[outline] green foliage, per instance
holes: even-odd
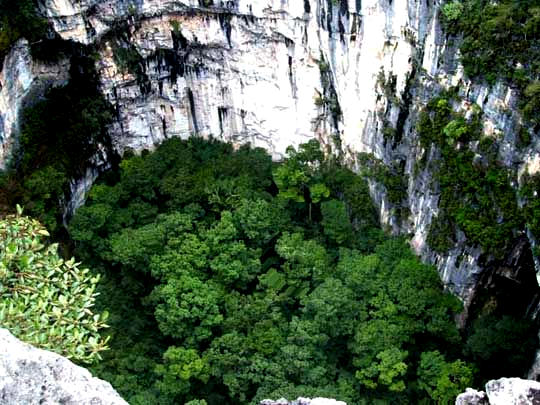
[[[522,179],[522,186],[520,189],[520,195],[524,200],[523,212],[527,223],[528,228],[536,240],[540,241],[540,200],[538,196],[540,192],[540,174],[531,175],[525,174]],[[532,252],[538,257],[540,255],[537,250]]]
[[[157,382],[157,386],[164,394],[175,396],[188,394],[190,391],[190,380],[195,379],[207,384],[210,374],[209,366],[206,360],[200,358],[196,350],[190,349],[179,348],[172,346],[163,355],[164,364],[157,366],[156,373],[162,378]]]
[[[525,118],[538,124],[538,112],[540,112],[540,81],[533,81],[528,84],[523,93],[523,101],[521,110]]]
[[[36,5],[34,0],[0,0],[0,61],[8,51],[12,44],[20,38],[24,37],[31,43],[39,40],[45,35],[47,28],[47,20],[38,14]]]
[[[311,220],[312,204],[321,202],[324,199],[329,197],[330,191],[326,185],[322,182],[322,177],[319,169],[324,160],[324,156],[317,141],[313,139],[307,143],[300,146],[298,152],[292,147],[287,147],[287,158],[284,164],[278,166],[274,171],[274,180],[279,189],[279,197],[285,200],[290,200],[297,203],[302,203],[307,202],[309,209],[309,215]]]
[[[56,226],[61,223],[64,209],[63,204],[69,193],[69,181],[84,175],[91,159],[100,149],[109,145],[107,131],[107,126],[113,118],[111,106],[99,91],[92,61],[85,57],[73,56],[72,61],[71,78],[66,86],[49,89],[44,98],[24,109],[22,113],[19,144],[14,153],[11,166],[6,172],[0,173],[0,209],[6,210],[18,203],[24,205],[28,213],[37,218],[55,235],[61,230]]]
[[[122,73],[130,73],[136,75],[141,75],[143,70],[142,63],[143,59],[142,57],[133,44],[128,41],[123,42],[118,40],[113,40],[111,44],[115,64]]]
[[[501,375],[522,375],[523,371],[529,368],[538,344],[537,329],[532,321],[525,319],[518,319],[507,315],[500,317],[493,315],[487,315],[476,320],[473,324],[466,342],[466,351],[478,365],[483,376],[487,379],[496,378]],[[499,361],[504,358],[504,362]]]
[[[540,51],[537,45],[540,38],[540,8],[536,0],[505,0],[494,2],[483,0],[471,0],[455,1],[445,4],[442,8],[443,23],[448,33],[464,37],[460,47],[461,59],[465,69],[465,73],[471,77],[481,77],[492,85],[498,78],[509,82],[520,90],[522,95],[521,109],[526,119],[537,125],[540,108],[538,101],[538,75],[540,71]]]
[[[91,275],[88,269],[80,269],[74,258],[66,261],[59,256],[57,244],[47,245],[44,239],[50,235],[38,221],[20,215],[22,210],[16,215],[12,215],[0,220],[0,324],[22,340],[41,348],[54,351],[71,359],[87,363],[95,362],[101,359],[100,352],[107,349],[107,339],[102,339],[98,331],[106,326],[107,313],[96,314],[91,311],[96,297],[95,289],[100,277]]]
[[[346,206],[342,201],[335,200],[331,200],[326,202],[322,203],[321,207],[322,217],[323,215],[322,224],[324,233],[330,240],[338,245],[343,245],[352,238],[353,233],[353,229],[347,213]]]
[[[406,176],[396,167],[386,165],[381,160],[374,157],[373,155],[365,153],[360,153],[358,156],[358,162],[360,165],[360,174],[373,179],[385,187],[389,201],[396,206],[400,207],[406,197],[407,185]]]
[[[418,369],[419,384],[422,389],[426,390],[430,397],[438,404],[454,404],[457,396],[473,383],[473,374],[474,370],[468,365],[462,361],[458,360],[450,363],[445,360],[443,355],[438,351],[422,352],[419,370]]]
[[[428,241],[431,247],[440,252],[448,251],[454,244],[456,228],[462,230],[470,243],[481,246],[485,251],[497,257],[501,257],[514,238],[514,232],[523,226],[523,217],[517,205],[516,193],[511,185],[510,172],[495,160],[496,153],[494,141],[482,136],[479,115],[474,115],[468,120],[461,114],[452,111],[450,104],[452,100],[452,95],[442,95],[431,100],[426,109],[421,115],[417,126],[421,143],[426,149],[434,145],[440,148],[442,159],[434,163],[435,178],[438,182],[441,194],[439,203],[440,213],[431,224]],[[469,148],[470,142],[480,140],[477,151],[483,154],[484,161],[475,158],[475,153]]]
[[[435,268],[420,264],[403,241],[386,238],[376,226],[377,219],[366,182],[324,155],[315,141],[289,151],[289,159],[273,168],[268,154],[245,147],[235,151],[230,145],[193,138],[186,141],[171,138],[151,153],[129,157],[120,164],[119,172],[109,175],[91,189],[86,206],[80,208],[68,227],[80,256],[103,272],[106,282],[99,304],[111,308],[112,349],[95,371],[110,380],[131,404],[156,403],[170,404],[203,401],[211,405],[226,403],[254,403],[266,397],[310,395],[336,397],[352,403],[375,403],[377,399],[402,403],[412,397],[426,397],[414,381],[421,352],[437,348],[447,355],[443,345],[459,345],[459,337],[452,318],[460,308],[458,301],[443,293]]]
[[[414,351],[422,351],[424,347],[413,347],[412,342],[429,341],[435,337],[449,343],[459,342],[459,336],[450,317],[452,312],[459,310],[460,304],[453,296],[441,294],[439,277],[432,267],[420,264],[405,245],[400,240],[390,240],[377,247],[375,255],[361,256],[353,252],[346,255],[338,265],[338,271],[356,293],[358,298],[362,297],[357,312],[360,322],[356,328],[351,350],[354,354],[353,362],[359,369],[356,374],[363,384],[369,387],[386,386],[391,390],[400,391],[405,389],[405,372],[409,366],[408,353]]]
[[[462,2],[457,0],[445,4],[442,8],[442,12],[444,17],[444,21],[448,23],[453,23],[458,22],[462,15],[464,7]]]

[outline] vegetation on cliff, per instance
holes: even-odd
[[[0,213],[10,212],[17,203],[24,206],[27,213],[41,221],[55,236],[62,231],[62,219],[65,209],[65,203],[70,194],[70,181],[83,177],[93,158],[109,146],[107,127],[112,121],[114,110],[99,91],[98,80],[93,61],[87,54],[87,50],[71,44],[65,51],[70,55],[71,65],[69,82],[64,86],[50,88],[41,99],[27,99],[27,106],[22,113],[18,144],[5,171],[0,173]],[[114,161],[115,156],[107,156]]]
[[[526,118],[535,125],[539,125],[540,107],[539,99],[540,91],[540,49],[538,45],[540,38],[540,8],[537,0],[505,0],[494,2],[487,0],[455,0],[445,4],[442,9],[443,22],[447,33],[461,40],[460,46],[461,58],[466,74],[472,78],[481,78],[492,84],[501,79],[521,90],[521,111]]]

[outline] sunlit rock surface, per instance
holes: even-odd
[[[486,392],[478,391],[468,388],[465,393],[460,394],[456,400],[456,405],[535,405],[540,403],[540,382],[529,380],[525,380],[518,378],[501,378],[501,379],[489,381],[486,385]]]
[[[57,404],[72,405],[128,405],[125,401],[119,396],[109,383],[93,377],[87,370],[74,364],[67,359],[55,353],[35,348],[18,340],[8,331],[0,328],[0,403],[7,405],[53,405]]]

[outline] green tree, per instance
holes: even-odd
[[[167,405],[205,399],[208,404],[257,402],[266,397],[310,395],[335,397],[357,405],[380,402],[405,403],[410,397],[424,399],[429,395],[418,388],[417,374],[422,351],[438,348],[447,356],[447,347],[459,347],[460,337],[451,318],[460,307],[452,297],[444,293],[435,268],[421,264],[402,239],[389,239],[377,226],[377,214],[372,204],[366,182],[331,159],[325,159],[316,141],[293,150],[288,170],[298,168],[306,175],[303,192],[288,200],[275,193],[269,157],[247,147],[236,151],[228,145],[196,139],[187,140],[171,139],[152,152],[126,158],[118,173],[106,176],[92,191],[85,207],[79,209],[69,228],[84,256],[106,275],[102,304],[112,308],[114,349],[100,366],[98,374],[110,379],[132,404],[159,403]],[[308,220],[308,203],[312,201],[312,217]],[[321,200],[316,184],[324,185]],[[293,201],[303,195],[304,203]]]
[[[308,215],[310,222],[312,218],[312,205],[320,202],[330,196],[330,191],[323,181],[322,175],[319,169],[324,161],[324,155],[320,148],[319,141],[312,140],[307,143],[300,145],[297,152],[292,146],[287,148],[287,159],[273,171],[274,180],[280,190],[278,196],[286,200],[290,200],[297,203],[302,203],[306,202],[308,205]]]
[[[501,317],[494,315],[489,315],[478,318],[472,325],[471,332],[466,341],[465,351],[478,365],[482,375],[488,378],[495,378],[500,375],[519,375],[529,367],[538,344],[537,332],[532,321],[524,319],[520,319],[507,315]],[[504,364],[496,359],[505,359]]]
[[[322,218],[323,216],[322,222],[324,233],[329,239],[329,240],[338,245],[346,245],[353,235],[353,230],[346,208],[345,203],[335,200],[330,200],[322,203],[321,206]]]
[[[157,386],[163,394],[175,396],[188,394],[190,391],[190,381],[194,380],[198,380],[206,384],[210,376],[210,371],[206,359],[201,358],[196,350],[170,346],[163,356],[164,364],[157,365],[156,372],[162,378],[157,382]]]
[[[91,363],[101,359],[100,352],[107,349],[107,339],[100,337],[99,330],[107,326],[105,322],[108,313],[94,314],[92,310],[96,296],[95,289],[100,276],[91,276],[89,269],[80,269],[74,258],[66,261],[59,256],[57,244],[47,245],[44,239],[50,235],[38,221],[22,216],[22,209],[18,208],[18,213],[0,220],[0,324],[8,329],[19,338],[38,347],[54,351],[74,360]]]
[[[445,4],[442,8],[442,13],[446,22],[451,23],[458,21],[461,16],[464,8],[462,2],[458,0],[453,1]]]
[[[461,360],[457,360],[453,362],[447,362],[439,351],[430,351],[421,354],[421,359],[418,371],[419,383],[420,388],[425,390],[432,399],[438,404],[453,404],[457,395],[465,390],[465,388],[472,386],[473,380],[473,368]]]

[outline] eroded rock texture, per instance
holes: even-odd
[[[525,380],[518,378],[501,378],[501,379],[489,381],[486,385],[486,392],[478,391],[468,388],[466,392],[459,395],[456,400],[456,405],[535,405],[540,403],[540,382],[529,380]]]
[[[4,329],[0,329],[0,403],[7,405],[54,405],[58,404],[71,405],[128,405],[125,401],[119,396],[109,383],[93,377],[87,370],[74,364],[60,355],[33,347],[16,339],[10,332]]]

